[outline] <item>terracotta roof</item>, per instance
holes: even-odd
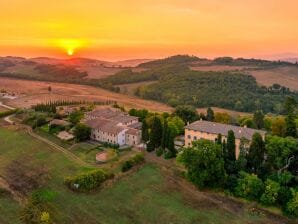
[[[100,118],[95,118],[97,119],[93,119],[85,121],[85,124],[92,128],[93,129],[99,129],[99,130],[113,134],[118,134],[122,131],[126,129],[125,127],[121,126],[117,126],[117,122],[106,119]]]
[[[128,125],[129,128],[140,129],[142,128],[142,122],[138,122],[136,123],[135,123]]]
[[[88,116],[99,118],[110,119],[108,120],[116,121],[122,123],[127,123],[133,120],[135,120],[139,118],[137,117],[128,115],[118,110],[114,110],[110,108],[101,108],[103,109],[98,109],[93,111],[86,114]]]
[[[127,134],[133,135],[137,135],[141,132],[139,130],[130,128],[124,133]]]
[[[259,130],[243,127],[236,126],[218,123],[207,121],[200,120],[192,123],[184,127],[187,129],[199,131],[208,133],[219,134],[223,134],[221,135],[226,136],[228,135],[228,131],[231,130],[235,133],[235,138],[239,139],[243,137],[249,140],[251,140],[254,133],[258,132],[262,135],[265,135],[266,131]]]

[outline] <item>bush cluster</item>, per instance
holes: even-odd
[[[75,176],[65,178],[64,182],[68,188],[74,191],[83,192],[88,192],[97,188],[105,181],[114,177],[114,174],[110,173],[108,173],[102,169],[98,169],[79,174]]]
[[[126,161],[122,164],[122,169],[121,167],[122,172],[125,172],[129,170],[134,166],[140,164],[145,161],[144,154],[142,153],[140,153],[136,155],[130,159]]]

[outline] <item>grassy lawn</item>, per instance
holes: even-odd
[[[1,192],[1,188],[0,190],[0,223],[10,224],[16,224],[20,223],[20,222],[17,215],[19,211],[20,207],[18,203],[13,200],[8,193]]]
[[[91,164],[96,164],[96,154],[103,151],[103,150],[101,147],[93,145],[94,144],[84,143],[79,143],[70,149],[70,151],[83,160]]]
[[[67,148],[71,146],[73,144],[70,142],[64,141],[60,139],[56,136],[53,134],[48,133],[46,128],[44,125],[43,127],[35,129],[34,132],[39,135],[43,137],[48,139],[49,140],[62,147]]]
[[[4,168],[13,160],[26,158],[23,156],[29,156],[32,163],[40,163],[44,164],[48,167],[51,177],[47,184],[46,188],[56,194],[52,203],[54,208],[53,216],[55,223],[70,223],[74,224],[85,223],[91,224],[100,223],[108,224],[155,223],[181,223],[185,224],[192,223],[202,223],[207,224],[216,223],[220,224],[227,223],[273,223],[265,217],[251,215],[244,209],[240,214],[227,212],[223,209],[205,201],[208,196],[203,196],[200,200],[177,187],[175,182],[171,182],[161,169],[151,164],[146,164],[138,171],[120,179],[112,185],[101,190],[87,194],[83,193],[75,193],[69,190],[64,186],[63,181],[64,177],[68,176],[87,169],[76,164],[68,159],[62,154],[52,149],[43,143],[33,139],[25,133],[4,129],[0,127],[0,175],[5,176]],[[7,197],[0,197],[0,223],[19,223],[16,219],[18,213],[19,207],[13,200]],[[132,151],[127,151],[123,158],[127,156],[131,156]]]

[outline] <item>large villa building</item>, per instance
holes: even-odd
[[[114,144],[119,144],[120,146],[127,145],[131,146],[141,144],[141,122],[139,122],[138,117],[131,116],[117,109],[111,108],[101,108],[85,114],[85,122],[91,129],[91,139],[102,142],[106,142]]]
[[[207,121],[200,120],[194,122],[190,124],[185,127],[185,146],[188,147],[192,146],[192,142],[201,139],[205,139],[215,141],[217,140],[218,134],[222,134],[222,140],[227,140],[228,131],[231,130],[233,131],[235,136],[236,150],[236,158],[238,158],[240,151],[240,140],[243,138],[247,139],[250,143],[251,139],[252,141],[252,137],[256,132],[260,133],[264,140],[266,132],[264,131],[249,128],[230,125],[218,123]]]

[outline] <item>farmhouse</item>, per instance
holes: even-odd
[[[131,116],[118,110],[114,110],[110,108],[104,108],[102,109],[98,109],[94,111],[86,113],[85,117],[86,121],[85,120],[86,125],[91,126],[91,139],[102,142],[106,142],[114,144],[119,144],[120,146],[125,145],[131,145],[129,146],[138,145],[141,141],[141,132],[140,128],[141,126],[139,121],[137,117]]]
[[[249,128],[245,127],[241,127],[230,125],[218,123],[207,121],[200,120],[194,122],[190,124],[185,127],[185,146],[189,147],[190,146],[192,145],[192,142],[201,139],[206,139],[216,141],[219,133],[220,134],[222,135],[222,140],[227,140],[228,131],[231,130],[233,131],[235,136],[236,152],[236,158],[238,158],[240,151],[240,140],[243,138],[247,139],[249,142],[252,140],[252,136],[257,132],[260,133],[264,140],[266,132],[264,131]]]

